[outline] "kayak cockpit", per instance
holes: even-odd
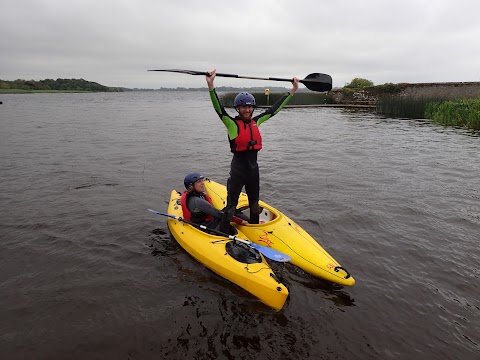
[[[260,210],[259,219],[260,224],[268,223],[280,217],[280,214],[274,211],[273,211],[269,208],[264,206],[260,206]],[[250,217],[250,210],[248,206],[244,206],[239,209],[242,213]]]
[[[246,244],[236,241],[231,241],[226,244],[226,252],[232,257],[236,260],[242,263],[249,264],[260,263],[263,261],[259,251]]]

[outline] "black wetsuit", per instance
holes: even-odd
[[[207,228],[212,229],[216,228],[219,224],[224,212],[215,208],[207,201],[203,195],[196,192],[187,197],[187,205],[188,209],[191,213],[191,221],[197,224],[205,225]],[[239,211],[236,211],[234,215],[243,220],[249,221],[249,217],[245,215]],[[209,221],[206,221],[209,214],[214,218]]]

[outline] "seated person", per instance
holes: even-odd
[[[213,206],[211,198],[206,192],[205,185],[203,181],[204,177],[198,173],[194,172],[187,175],[184,180],[184,184],[186,189],[182,194],[181,199],[181,204],[183,212],[183,218],[194,223],[206,226],[207,228],[214,229],[218,226],[223,215],[223,211],[217,209]],[[237,210],[232,220],[233,222],[244,225],[248,224],[249,218],[238,210]]]

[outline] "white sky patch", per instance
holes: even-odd
[[[282,0],[232,2],[217,0],[194,1],[138,0],[72,0],[18,0],[3,2],[0,16],[0,80],[60,78],[81,78],[106,85],[136,88],[185,87],[206,87],[205,80],[200,76],[146,72],[153,68],[179,68],[205,71],[215,67],[220,72],[249,76],[272,77],[304,77],[313,71],[331,74],[335,86],[343,86],[356,77],[368,78],[376,84],[408,82],[480,81],[480,24],[478,17],[480,2],[472,0],[446,1],[407,0],[401,1],[366,0],[362,1]],[[219,78],[216,86],[269,86],[266,82]]]

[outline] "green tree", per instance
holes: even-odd
[[[360,78],[354,78],[349,84],[345,85],[345,88],[353,89],[358,90],[364,89],[364,88],[373,86],[375,84],[371,81],[366,79]]]

